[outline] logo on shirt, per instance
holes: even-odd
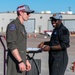
[[[9,26],[9,30],[16,30],[16,25],[14,24],[10,24]]]
[[[54,32],[55,36],[57,33],[58,32]]]

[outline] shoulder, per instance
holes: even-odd
[[[63,25],[62,30],[64,31],[68,31],[69,32],[68,28]]]
[[[59,31],[61,32],[59,33],[62,33],[64,35],[69,34],[69,30],[63,25],[62,25]]]
[[[8,24],[7,29],[12,30],[16,30],[16,27],[15,20],[14,20]]]

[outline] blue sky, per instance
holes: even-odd
[[[73,11],[74,14],[75,12],[75,0],[0,0],[0,12],[14,11],[16,11],[17,6],[25,4],[31,6],[29,7],[37,12],[46,11],[51,11],[53,13],[57,13],[61,11],[66,12],[69,10],[69,6],[72,12]]]

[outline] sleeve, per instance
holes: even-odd
[[[12,51],[13,50],[17,48],[17,36],[16,29],[16,25],[15,24],[12,24],[8,25],[6,33],[6,39],[8,50]]]
[[[59,36],[59,41],[62,48],[63,49],[65,49],[70,46],[69,43],[70,43],[69,32],[67,29],[63,29],[60,33],[59,31],[60,35]]]
[[[50,45],[50,41],[46,41],[45,40],[44,45]]]

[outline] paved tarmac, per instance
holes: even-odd
[[[65,75],[75,75],[75,72],[71,72],[73,71],[70,69],[72,65],[72,64],[75,60],[75,36],[71,36],[70,39],[70,46],[67,51],[68,52],[69,60],[68,65],[66,70]],[[48,70],[48,52],[43,52],[39,53],[36,53],[34,57],[34,59],[41,59],[41,74],[39,75],[49,75]],[[36,34],[36,38],[34,38],[34,34],[31,34],[30,38],[28,38],[27,45],[27,47],[31,47],[34,48],[35,47],[36,48],[39,43],[43,41],[47,41],[51,38],[49,36],[45,37],[45,35],[40,34]],[[3,72],[4,66],[3,68],[4,64],[3,65],[4,62],[4,58],[3,60],[4,56],[4,50],[0,42],[0,75],[4,75],[4,70]],[[3,41],[6,47],[6,43],[5,39],[2,38]],[[3,33],[1,33],[1,35],[6,35]],[[32,55],[31,53],[30,55]]]

